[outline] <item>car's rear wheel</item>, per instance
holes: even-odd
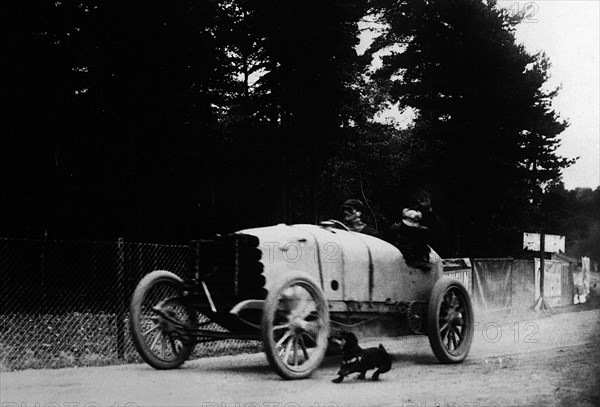
[[[474,329],[474,316],[471,301],[468,293],[460,281],[447,278],[442,278],[436,282],[430,296],[428,308],[427,333],[432,350],[439,361],[443,363],[458,363],[463,361],[469,352],[472,341]]]
[[[328,343],[329,329],[329,314],[328,305],[320,288],[316,282],[305,273],[301,272],[288,272],[275,288],[269,291],[262,317],[262,336],[265,352],[268,360],[273,369],[284,379],[299,379],[307,377],[318,367],[325,355]]]

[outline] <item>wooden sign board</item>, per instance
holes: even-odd
[[[557,253],[565,253],[565,236],[553,235],[545,234],[545,240],[544,238],[545,248],[544,252]],[[541,235],[538,233],[523,233],[523,249],[533,251],[540,251],[540,240]]]

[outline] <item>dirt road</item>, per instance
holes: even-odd
[[[440,365],[434,357],[426,337],[407,337],[381,340],[394,358],[392,371],[383,375],[380,382],[347,380],[340,384],[330,382],[338,368],[338,357],[328,358],[317,372],[305,381],[284,381],[272,372],[263,354],[210,358],[185,363],[183,368],[171,371],[157,371],[144,364],[106,367],[10,372],[0,374],[0,403],[2,407],[49,406],[203,406],[207,407],[236,406],[404,406],[409,407],[450,406],[600,406],[600,309],[579,312],[559,313],[551,315],[531,314],[519,316],[491,315],[479,317],[473,345],[467,361],[459,365]]]

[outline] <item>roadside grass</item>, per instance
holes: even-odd
[[[124,336],[124,356],[120,358],[117,351],[117,323],[115,314],[69,313],[62,315],[32,315],[16,314],[0,315],[0,371],[8,371],[28,369],[75,367],[113,365],[127,363],[141,363],[142,359],[135,349],[130,337],[126,322]],[[214,342],[197,344],[191,359],[203,357],[247,353],[254,353],[262,351],[262,344],[258,341],[223,340]]]

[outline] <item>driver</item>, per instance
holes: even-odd
[[[380,237],[379,232],[362,221],[360,217],[364,208],[364,204],[358,199],[347,199],[341,207],[342,219],[344,224],[349,230],[377,237]]]

